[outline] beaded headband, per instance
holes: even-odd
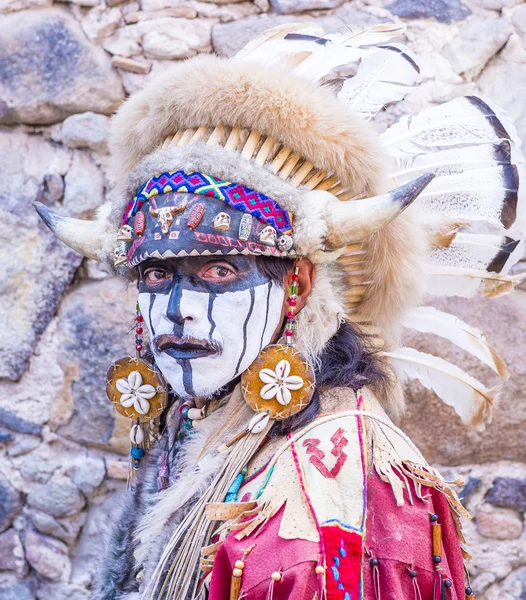
[[[170,172],[153,177],[144,184],[129,203],[123,218],[123,226],[133,217],[150,198],[159,194],[166,194],[171,192],[188,193],[213,197],[221,200],[233,208],[249,214],[270,225],[281,235],[290,235],[292,231],[292,214],[284,210],[273,200],[263,194],[239,184],[226,181],[197,172],[187,173],[183,171]]]

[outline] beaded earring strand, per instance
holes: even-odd
[[[137,418],[135,424],[131,426],[130,434],[131,450],[130,448],[131,465],[133,470],[132,473],[136,472],[140,469],[141,463],[140,461],[144,458],[146,453],[145,444],[145,439],[144,430],[139,418]],[[144,319],[141,313],[138,301],[136,304],[136,318],[135,341],[136,357],[139,361],[142,357],[141,355],[143,348],[143,340],[142,336]],[[149,440],[146,440],[147,445]]]
[[[295,322],[297,299],[299,291],[299,267],[296,262],[292,278],[292,282],[289,289],[287,320],[286,325],[285,333],[287,345],[292,346],[292,339],[296,326]]]
[[[135,328],[135,356],[127,356],[115,362],[108,371],[106,389],[108,397],[120,414],[132,419],[132,424],[129,435],[131,444],[128,488],[141,466],[141,461],[145,458],[156,421],[168,403],[168,389],[166,383],[158,370],[141,356],[144,346],[143,336],[144,328],[144,321],[138,301],[136,305]]]
[[[283,420],[304,409],[309,403],[314,392],[315,384],[314,372],[308,360],[294,344],[293,339],[296,328],[296,314],[299,291],[299,257],[295,263],[290,285],[288,291],[285,327],[284,329],[285,343],[272,344],[263,349],[252,365],[243,373],[241,381],[244,399],[257,413],[266,414],[273,420]]]

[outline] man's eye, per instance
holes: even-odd
[[[217,267],[215,270],[217,276],[223,278],[223,277],[227,277],[231,272],[230,270],[224,267]]]
[[[227,266],[223,265],[214,265],[207,268],[201,276],[205,279],[215,281],[222,281],[236,277],[236,272],[232,269]]]
[[[160,283],[164,281],[168,278],[168,273],[160,269],[148,269],[144,274],[145,281],[149,284],[156,284]]]

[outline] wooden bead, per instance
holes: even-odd
[[[271,576],[274,581],[280,581],[282,577],[281,573],[277,572],[273,572]]]
[[[195,205],[194,205],[188,217],[187,222],[187,227],[193,230],[199,225],[204,215],[205,211],[205,205],[200,203]]]
[[[139,212],[135,215],[134,226],[135,235],[139,237],[143,235],[145,230],[146,224],[146,216],[144,212]]]
[[[442,557],[442,538],[441,525],[437,523],[432,523],[432,539],[433,557]]]
[[[238,559],[235,563],[235,567],[238,569],[242,570],[243,569],[245,565],[243,561],[239,560]]]
[[[325,572],[325,568],[321,565],[317,565],[315,569],[315,573],[319,575],[324,574]]]
[[[233,571],[233,576],[236,577],[240,578],[241,577],[243,573],[241,569],[237,568],[236,567]]]
[[[229,600],[239,600],[239,598],[241,587],[241,578],[234,575],[233,575],[231,579],[230,592]]]

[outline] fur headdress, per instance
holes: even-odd
[[[110,146],[118,187],[115,199],[100,209],[97,221],[87,223],[61,217],[40,206],[39,211],[58,237],[85,255],[111,263],[121,220],[142,185],[162,173],[200,173],[225,182],[233,182],[265,196],[293,216],[295,253],[310,258],[317,268],[312,293],[298,320],[297,345],[314,360],[346,316],[385,345],[386,354],[404,378],[416,378],[455,407],[465,422],[481,427],[490,417],[494,393],[452,364],[407,348],[395,350],[401,325],[445,336],[505,376],[505,366],[481,333],[452,316],[419,305],[424,292],[471,296],[480,288],[487,297],[510,291],[517,281],[507,273],[520,256],[523,247],[514,229],[517,220],[520,146],[512,123],[501,111],[474,97],[461,98],[402,120],[379,137],[369,122],[388,103],[401,100],[420,80],[418,63],[407,47],[388,41],[403,31],[401,26],[385,23],[360,32],[347,31],[325,36],[309,25],[284,25],[268,31],[247,45],[233,60],[204,55],[179,64],[152,81],[125,102],[113,119]]]

